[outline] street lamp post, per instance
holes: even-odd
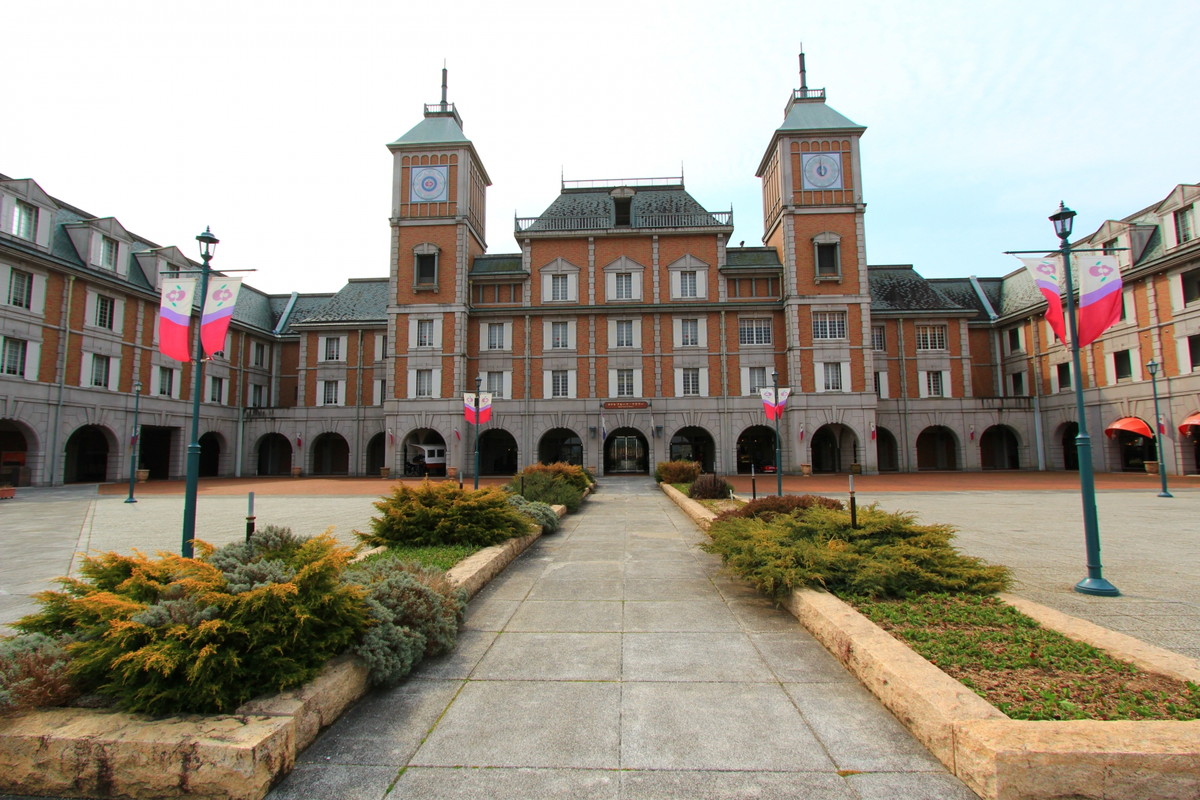
[[[134,408],[132,429],[130,441],[129,493],[125,503],[136,503],[135,495],[135,482],[138,457],[138,449],[140,445],[140,432],[138,423],[140,394],[142,389],[142,384],[139,380],[133,383],[134,401]]]
[[[1163,452],[1160,419],[1159,400],[1156,386],[1157,374],[1161,366],[1156,360],[1152,360],[1145,365],[1151,376],[1155,418],[1154,431],[1155,442],[1159,472],[1161,483],[1161,490],[1157,497],[1169,498],[1174,497],[1168,490],[1164,456]]]
[[[1090,437],[1087,431],[1085,408],[1082,387],[1082,374],[1077,332],[1076,307],[1070,260],[1069,238],[1075,213],[1060,202],[1059,208],[1050,218],[1060,242],[1067,307],[1066,313],[1074,378],[1073,384],[1078,420],[1078,431],[1076,439],[1080,478],[1088,577],[1076,584],[1075,590],[1080,593],[1104,596],[1118,596],[1120,591],[1103,577],[1100,556],[1100,544]]]
[[[782,496],[781,449],[780,427],[779,418],[780,414],[778,409],[779,399],[778,374],[777,370],[773,370],[772,375],[774,398],[777,408],[775,414],[775,469],[777,480],[777,496]]]
[[[476,391],[474,397],[474,425],[475,429],[474,436],[474,473],[473,488],[477,490],[479,486],[480,456],[479,447],[479,412],[480,402],[479,398],[482,381],[482,376],[477,376],[475,380],[476,386]]]
[[[195,532],[198,481],[201,447],[199,441],[199,421],[203,379],[203,354],[200,322],[196,321],[194,341],[193,399],[191,425],[191,440],[187,450],[187,468],[181,553],[184,558],[192,558]],[[202,261],[198,296],[202,307],[207,294],[211,269],[210,262],[219,241],[207,227],[205,232],[195,237],[199,241]]]

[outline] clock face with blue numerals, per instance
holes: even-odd
[[[411,174],[410,195],[412,202],[444,202],[448,200],[448,183],[447,176],[448,168],[444,166],[413,167]]]
[[[814,153],[802,155],[803,189],[842,189],[841,159],[839,154]]]

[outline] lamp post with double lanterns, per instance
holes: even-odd
[[[776,410],[774,415],[775,427],[775,469],[777,481],[777,496],[782,496],[781,448],[780,427],[779,418],[780,414],[778,406],[779,402],[779,391],[778,380],[779,376],[777,370],[773,370],[772,374],[773,388],[774,392],[773,397],[776,404]]]
[[[1157,361],[1152,360],[1145,365],[1151,377],[1155,419],[1154,424],[1154,436],[1161,487],[1158,497],[1171,498],[1174,497],[1168,490],[1165,462],[1162,444],[1162,428],[1160,421],[1159,399],[1157,389],[1157,375],[1161,366]]]
[[[192,558],[195,535],[196,513],[201,446],[199,442],[199,423],[202,392],[204,359],[200,324],[197,320],[194,339],[193,360],[193,396],[191,426],[191,439],[187,449],[187,467],[181,553],[184,558]],[[199,296],[203,307],[203,300],[207,295],[211,270],[210,263],[219,240],[207,229],[195,238],[200,242],[201,263],[199,283]]]
[[[134,407],[130,445],[129,492],[125,503],[136,503],[135,494],[135,483],[138,458],[138,450],[140,446],[139,413],[139,406],[140,396],[143,386],[140,381],[135,381],[133,385],[134,401]]]

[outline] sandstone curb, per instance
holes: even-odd
[[[261,800],[277,781],[293,769],[297,756],[329,725],[369,691],[368,670],[354,658],[345,655],[329,663],[314,680],[298,688],[247,702],[231,715],[193,715],[158,719],[121,712],[84,709],[47,709],[0,717],[0,792],[67,797],[120,797],[150,800],[185,796],[199,800]],[[480,551],[449,570],[446,577],[473,596],[541,535],[540,531]],[[553,506],[560,519],[567,513],[564,506]]]
[[[898,718],[954,774],[985,800],[1046,800],[1069,797],[1084,800],[1195,800],[1200,794],[1200,721],[1014,721],[839,599],[825,592],[797,589],[783,605]],[[1002,598],[1046,627],[1106,650],[1113,657],[1135,663],[1143,669],[1194,682],[1200,674],[1197,662],[1015,596],[1002,594]],[[705,530],[716,515],[665,483],[662,490]]]

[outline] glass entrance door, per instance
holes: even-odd
[[[613,435],[610,439],[608,472],[613,473],[646,472],[645,460],[646,456],[645,449],[640,437],[635,435]]]

